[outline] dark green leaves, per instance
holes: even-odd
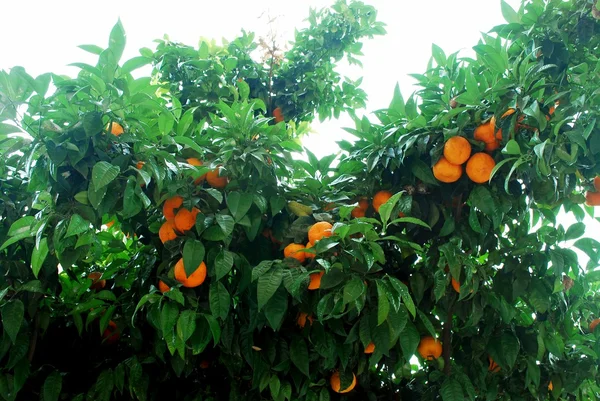
[[[92,170],[92,182],[96,191],[106,186],[116,179],[120,172],[120,168],[111,164],[107,162],[102,161],[95,164]]]
[[[227,198],[227,204],[236,222],[239,222],[246,214],[252,205],[253,200],[251,196],[247,194],[242,194],[238,192],[231,192]]]
[[[56,371],[54,371],[47,377],[43,385],[42,392],[44,401],[58,401],[59,397],[62,387],[62,378],[60,374]]]
[[[203,262],[205,254],[205,249],[203,243],[197,240],[188,239],[184,245],[183,254],[183,260],[185,272],[188,277],[197,270],[201,263]]]
[[[216,279],[219,280],[227,275],[231,270],[233,266],[234,261],[234,257],[232,252],[225,250],[221,250],[215,259],[215,265]]]
[[[305,342],[302,338],[298,336],[294,336],[290,348],[290,358],[292,362],[304,375],[309,376],[309,363],[308,350]]]
[[[462,388],[459,382],[452,378],[447,378],[442,384],[441,390],[442,400],[445,401],[463,401],[464,399]]]
[[[2,320],[2,324],[6,332],[12,341],[14,343],[15,343],[24,318],[24,305],[21,300],[16,299],[7,303],[3,306],[1,310]]]
[[[262,309],[275,293],[279,287],[283,279],[283,272],[281,268],[277,267],[260,276],[258,279],[257,292],[258,306],[259,310]]]
[[[215,282],[210,285],[209,296],[210,307],[212,315],[221,319],[225,320],[229,312],[230,306],[230,296],[227,290],[224,285],[220,282]]]
[[[43,237],[39,242],[38,246],[34,247],[33,252],[32,250],[31,265],[32,271],[35,277],[37,278],[40,270],[48,254],[49,249],[48,246],[47,237]]]

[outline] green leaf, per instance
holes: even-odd
[[[430,167],[428,167],[426,163],[419,159],[415,159],[411,166],[411,171],[416,177],[422,181],[427,184],[438,186],[439,184],[437,180],[436,180]]]
[[[122,24],[120,18],[112,29],[109,38],[109,42],[108,47],[112,52],[117,63],[122,56],[125,47],[126,41],[126,35]]]
[[[378,313],[377,317],[378,326],[385,322],[389,313],[390,307],[389,301],[385,291],[384,284],[377,281],[378,305]]]
[[[581,222],[573,224],[569,227],[565,235],[565,239],[566,241],[575,239],[579,238],[585,234],[586,227],[585,223]]]
[[[277,267],[278,268],[273,269],[262,275],[258,279],[257,292],[258,305],[258,309],[261,310],[267,303],[275,293],[281,284],[283,279],[283,272],[281,268]]]
[[[62,377],[56,370],[47,377],[43,385],[42,392],[44,401],[58,401],[62,388]]]
[[[344,285],[343,296],[343,300],[344,304],[347,304],[353,302],[362,295],[365,291],[365,286],[362,280],[356,277],[355,277]]]
[[[196,328],[196,313],[191,310],[185,310],[181,312],[181,313],[177,321],[176,329],[178,337],[184,342],[190,338],[194,332]]]
[[[179,314],[179,308],[175,303],[171,302],[164,302],[161,312],[161,328],[165,337],[174,327],[177,321]]]
[[[516,361],[519,352],[520,346],[518,339],[511,333],[505,332],[501,338],[501,349],[503,354],[503,358],[506,363],[508,368],[512,369]]]
[[[65,238],[81,234],[89,230],[90,222],[86,220],[78,214],[71,215],[70,221]]]
[[[419,344],[420,340],[420,335],[417,329],[409,319],[399,339],[405,361],[409,361],[414,354]]]
[[[211,283],[209,293],[209,299],[211,314],[216,317],[220,317],[223,321],[226,319],[229,312],[230,304],[230,297],[229,293],[225,287],[221,282],[218,281]]]
[[[227,197],[227,204],[229,209],[234,217],[236,222],[239,222],[247,213],[252,205],[252,197],[247,194],[242,194],[238,192],[231,192]]]
[[[195,272],[204,260],[205,254],[205,250],[204,245],[200,241],[192,239],[188,239],[185,244],[183,250],[183,260],[185,272],[188,277]]]
[[[213,337],[214,344],[217,345],[219,342],[221,335],[221,329],[219,324],[217,320],[211,315],[207,314],[203,314],[203,315],[209,324],[210,329],[212,333]]]
[[[272,375],[270,380],[269,383],[269,387],[271,394],[271,396],[273,400],[277,400],[279,397],[279,393],[281,388],[281,384],[279,379],[277,375]]]
[[[398,201],[403,194],[403,192],[399,192],[395,194],[382,205],[379,207],[379,212],[383,226],[386,227],[392,212],[398,202]]]
[[[540,381],[540,368],[537,364],[535,358],[527,358],[527,366],[526,377],[525,382],[527,386],[531,382],[536,388],[539,387]]]
[[[31,266],[33,274],[37,278],[43,264],[48,254],[49,249],[48,247],[47,238],[43,237],[40,241],[38,245],[33,249],[31,259]]]
[[[96,55],[100,55],[104,50],[104,49],[96,45],[80,45],[76,47],[78,47],[81,49],[85,51]]]
[[[235,255],[231,252],[226,250],[221,250],[216,256],[214,264],[215,264],[216,280],[219,280],[227,275],[231,270],[233,266],[234,260],[233,256]]]
[[[476,186],[471,192],[468,200],[472,206],[480,210],[485,214],[491,217],[497,212],[497,208],[493,198],[489,190],[484,186]]]
[[[401,297],[404,304],[407,309],[411,314],[413,318],[416,317],[416,308],[411,296],[410,297],[410,292],[407,286],[395,277],[388,276],[389,281]]]
[[[285,206],[287,202],[285,198],[281,196],[275,196],[270,198],[270,202],[271,212],[272,216],[274,216],[280,212]]]
[[[287,295],[286,291],[280,288],[269,301],[266,305],[264,309],[264,313],[271,327],[275,330],[279,330],[280,326],[284,319],[287,311],[288,306],[288,302]]]
[[[176,136],[172,138],[176,143],[187,146],[199,153],[203,155],[204,151],[203,148],[198,145],[194,140],[188,137],[182,136]]]
[[[305,375],[309,378],[309,359],[308,350],[305,342],[302,338],[298,336],[294,336],[291,343],[290,350],[290,358],[293,364]]]
[[[24,305],[21,300],[17,299],[13,299],[4,305],[1,310],[2,320],[2,324],[6,332],[10,338],[13,343],[16,343],[18,333],[20,329],[23,322],[24,314]]]
[[[232,216],[223,214],[218,214],[214,217],[221,230],[225,236],[228,236],[232,234],[234,228],[235,222]]]
[[[519,145],[517,141],[513,139],[511,139],[502,150],[503,155],[504,154],[511,155],[521,155],[521,150]]]
[[[437,64],[442,67],[446,65],[446,56],[442,48],[432,43],[432,54]]]
[[[515,24],[519,24],[521,23],[521,19],[518,13],[504,0],[502,0],[501,3],[501,8],[502,14],[505,20],[510,24],[515,23]]]
[[[140,56],[138,56],[126,61],[123,65],[121,69],[121,74],[126,74],[151,63],[152,59],[146,57]]]
[[[26,216],[19,219],[12,224],[7,234],[7,235],[11,237],[16,236],[20,236],[25,235],[32,236],[36,233],[32,232],[32,231],[36,224],[36,219],[32,216]]]
[[[120,172],[120,168],[111,164],[107,162],[102,161],[95,164],[92,170],[92,183],[96,191],[97,191],[106,186],[116,179]]]
[[[459,382],[452,378],[447,378],[442,384],[440,392],[442,397],[442,401],[464,401],[464,397],[463,393],[462,388]]]

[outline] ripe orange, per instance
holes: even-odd
[[[471,157],[467,163],[466,170],[468,176],[473,182],[481,184],[486,182],[490,180],[491,173],[496,164],[493,158],[489,155],[485,153],[476,153]]]
[[[138,170],[142,169],[142,168],[145,164],[146,163],[142,161],[138,161],[136,165],[136,167]]]
[[[109,345],[113,344],[117,342],[120,336],[120,333],[116,324],[114,321],[110,320],[107,327],[104,331],[102,335],[103,338],[105,343]]]
[[[159,280],[158,287],[162,294],[163,293],[168,292],[171,288],[165,283],[161,280]]]
[[[598,177],[595,177],[593,182],[594,184],[594,186],[597,192],[600,192],[600,176],[596,176]]]
[[[443,155],[433,167],[433,173],[436,179],[442,182],[447,183],[451,183],[455,182],[460,179],[463,173],[463,168],[459,165],[455,165],[450,163]]]
[[[460,285],[461,285],[458,281],[453,278],[452,277],[451,284],[452,286],[455,291],[460,294]]]
[[[112,227],[115,224],[115,220],[114,219],[110,221],[105,224],[107,228],[108,229]]]
[[[365,217],[366,211],[368,209],[369,205],[367,198],[361,198],[358,203],[358,206],[354,208],[351,212],[351,216],[354,218]]]
[[[177,238],[177,234],[175,231],[174,221],[167,221],[162,224],[162,225],[159,230],[159,237],[161,241],[163,244],[168,241],[173,240]]]
[[[103,289],[106,285],[106,279],[100,280],[102,273],[98,272],[92,272],[88,275],[88,279],[92,280],[92,285],[91,283],[90,289],[94,290],[98,290]]]
[[[378,211],[379,213],[380,206],[387,202],[393,195],[392,193],[386,190],[381,190],[374,195],[372,203],[373,207],[377,213]]]
[[[304,252],[306,259],[314,259],[316,255],[317,254],[306,252]],[[313,247],[313,246],[310,242],[306,244],[305,249],[308,249]]]
[[[372,342],[365,347],[364,352],[366,354],[372,354],[374,352],[375,348],[375,344]]]
[[[109,123],[106,128],[111,134],[118,137],[119,136],[124,133],[124,128],[120,124],[116,122],[111,122],[113,123]]]
[[[180,208],[183,202],[183,198],[180,196],[174,196],[174,197],[167,199],[163,205],[163,214],[165,218],[169,221],[169,220],[173,220],[175,217],[175,209]]]
[[[323,221],[315,223],[311,226],[308,232],[308,238],[310,243],[314,245],[318,241],[326,237],[330,237],[332,234],[332,224],[328,222]]]
[[[310,274],[310,282],[308,288],[310,290],[316,290],[320,288],[322,276],[325,274],[322,270],[321,272],[315,273]]]
[[[600,192],[593,192],[587,191],[585,195],[586,201],[586,205],[591,206],[600,206]]]
[[[210,367],[210,362],[207,360],[202,360],[199,366],[202,369],[206,369]]]
[[[197,216],[201,211],[195,207],[190,211],[184,208],[180,209],[177,213],[174,220],[174,225],[178,232],[184,232],[189,230],[194,226],[196,222]]]
[[[489,121],[478,126],[474,131],[474,138],[479,141],[482,141],[486,143],[494,142],[495,138],[494,134],[495,128],[495,119],[493,116]]]
[[[188,277],[185,271],[183,257],[175,264],[174,274],[177,281],[181,282],[184,287],[192,288],[200,286],[205,280],[207,272],[207,268],[205,263],[202,261],[195,271]]]
[[[549,391],[553,391],[553,384],[551,380],[548,385],[548,389]]]
[[[210,186],[214,188],[219,189],[225,188],[228,183],[228,178],[224,176],[220,176],[220,169],[218,166],[217,168],[213,170],[206,173],[206,180]]]
[[[422,338],[419,344],[418,348],[418,352],[423,358],[427,360],[431,360],[436,359],[440,357],[442,353],[442,346],[440,342],[436,339],[430,336],[427,336]]]
[[[491,372],[496,373],[500,371],[501,369],[501,367],[493,360],[491,356],[488,356],[489,362],[488,371]]]
[[[195,158],[188,158],[187,160],[188,164],[192,165],[193,166],[201,166],[203,165],[201,161],[199,159]],[[204,182],[206,178],[206,174],[204,174],[198,178],[193,182],[197,185],[198,185]]]
[[[599,318],[592,320],[592,321],[589,326],[590,331],[593,332],[594,332],[595,328],[600,324],[600,318]]]
[[[497,149],[498,149],[500,145],[499,141],[492,141],[494,142],[486,143],[485,146],[485,151],[488,152],[492,152]],[[500,130],[497,132],[501,134],[501,130]]]
[[[509,108],[506,112],[502,114],[501,118],[504,118],[509,116],[515,113],[516,111],[517,110],[513,108]]]
[[[284,121],[284,116],[281,109],[278,107],[273,110],[273,116],[276,123],[278,123]]]
[[[444,150],[443,154],[447,161],[455,165],[461,165],[466,162],[469,158],[471,154],[471,146],[467,139],[461,136],[455,136],[448,139],[444,145]]]
[[[330,379],[330,385],[333,391],[341,394],[350,392],[351,391],[355,388],[356,384],[356,377],[353,372],[353,380],[349,387],[345,389],[341,390],[340,387],[341,383],[340,376],[338,371],[337,371],[332,374],[332,375]]]
[[[297,318],[297,323],[300,328],[304,328],[305,327],[307,320],[311,326],[314,321],[314,320],[313,316],[305,312],[300,312]]]
[[[291,243],[285,247],[283,253],[284,251],[284,257],[287,258],[293,258],[297,260],[301,263],[304,263],[306,259],[306,254],[302,250],[306,247],[302,244]]]

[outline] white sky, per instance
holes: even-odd
[[[2,22],[0,26],[0,69],[8,69],[16,65],[23,66],[33,76],[50,71],[61,74],[75,75],[78,69],[66,65],[75,62],[95,63],[95,57],[76,47],[82,44],[93,44],[106,47],[110,30],[117,20],[121,19],[127,33],[127,44],[123,60],[136,56],[141,47],[154,48],[153,40],[168,35],[173,40],[196,46],[200,37],[234,39],[242,29],[264,35],[269,31],[263,13],[278,18],[277,28],[280,34],[288,40],[293,38],[294,28],[304,27],[309,7],[321,8],[332,4],[334,0],[276,0],[230,1],[183,0],[173,1],[106,0],[100,3],[83,0],[4,0],[2,4]],[[362,87],[369,95],[368,112],[389,106],[395,84],[399,81],[402,92],[405,97],[415,90],[412,79],[407,74],[424,72],[431,53],[431,44],[436,43],[448,54],[460,50],[469,53],[480,37],[480,32],[486,32],[496,25],[504,23],[500,7],[500,0],[365,0],[379,11],[379,19],[387,24],[388,34],[365,42],[363,49],[363,70],[344,68],[342,72],[352,78],[364,77]],[[319,157],[329,154],[336,148],[335,142],[344,136],[343,127],[354,126],[348,117],[314,124],[315,133],[305,138],[304,144]],[[600,232],[598,220],[586,219],[588,235]],[[507,0],[517,10],[521,0]],[[567,218],[563,224],[569,225],[573,219]]]

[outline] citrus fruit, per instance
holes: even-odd
[[[469,158],[471,154],[471,146],[467,139],[461,136],[455,136],[448,139],[444,145],[444,156],[449,163],[456,165],[461,165],[466,162]]]
[[[455,182],[460,179],[463,173],[463,169],[462,166],[453,164],[448,161],[443,155],[433,167],[433,173],[436,179],[442,182],[447,183],[451,183]]]
[[[320,272],[310,274],[310,282],[308,288],[310,290],[316,290],[320,288],[321,283],[321,279],[324,274],[323,270]]]
[[[117,342],[120,336],[120,333],[116,324],[114,321],[110,320],[107,327],[104,331],[102,335],[104,342],[105,343],[109,345]]]
[[[106,128],[111,134],[118,137],[119,136],[124,133],[124,129],[121,124],[120,124],[116,122],[111,122],[113,123],[109,123]]]
[[[194,272],[188,277],[185,271],[183,257],[176,263],[174,271],[175,279],[181,283],[185,287],[192,288],[200,286],[204,281],[206,277],[207,272],[207,268],[205,262],[201,262]]]
[[[182,232],[188,231],[195,225],[197,216],[201,211],[195,207],[190,211],[184,208],[180,209],[177,213],[174,220],[174,225],[177,231]]]
[[[297,318],[297,323],[300,328],[304,328],[306,324],[307,320],[311,326],[314,320],[313,316],[305,312],[300,312]]]
[[[306,259],[314,259],[316,255],[315,253],[305,252],[304,252]],[[310,242],[305,245],[305,249],[308,249],[313,247],[313,246]]]
[[[314,245],[318,241],[326,237],[330,237],[332,234],[332,224],[328,222],[322,221],[316,223],[312,225],[308,231],[308,238],[310,243]]]
[[[495,128],[495,119],[493,116],[489,121],[478,126],[474,131],[474,139],[487,143],[494,142],[495,138],[494,134]]]
[[[473,182],[481,184],[486,182],[490,180],[491,173],[496,164],[494,160],[490,155],[480,152],[482,153],[477,153],[472,156],[467,163],[466,170],[467,175]]]
[[[332,390],[340,394],[347,393],[354,389],[356,385],[356,377],[353,372],[353,380],[349,387],[345,389],[341,390],[340,388],[341,382],[339,372],[335,371],[332,375],[330,379],[330,383]]]
[[[372,342],[371,342],[365,347],[364,352],[366,354],[372,354],[374,352],[375,348],[375,344]]]
[[[586,205],[591,206],[600,206],[600,192],[592,192],[588,191],[585,195],[586,201]]]
[[[452,277],[451,284],[454,290],[458,293],[460,293],[460,285],[461,285],[458,281],[453,278]]]
[[[595,328],[600,324],[600,318],[599,318],[592,320],[592,321],[589,326],[590,331],[593,332],[594,332]]]
[[[291,243],[284,248],[284,257],[287,258],[292,258],[297,260],[301,263],[304,263],[306,259],[306,254],[301,250],[305,249],[305,246],[301,244]]]
[[[183,198],[180,196],[175,196],[166,200],[163,205],[163,213],[164,217],[168,220],[173,220],[175,217],[175,209],[178,209],[183,203]]]
[[[136,165],[136,167],[138,170],[142,169],[145,164],[146,163],[142,161],[138,161]]]
[[[92,280],[92,285],[91,283],[90,289],[97,290],[103,289],[104,288],[106,284],[106,279],[100,280],[102,273],[98,272],[92,272],[88,275],[88,279]]]
[[[442,353],[442,346],[440,342],[436,339],[430,336],[427,336],[422,338],[418,346],[418,352],[423,358],[427,360],[431,360],[436,359],[440,357]]]
[[[220,166],[215,169],[206,173],[206,180],[211,187],[213,188],[220,189],[225,188],[228,183],[228,178],[220,175]]]
[[[496,373],[500,371],[501,369],[499,365],[495,362],[491,356],[488,356],[489,362],[488,371],[491,372]]]
[[[189,163],[187,164],[189,164],[193,166],[203,166],[202,161],[201,161],[197,158],[189,158],[185,160]],[[194,181],[195,184],[197,185],[201,184],[205,181],[206,177],[206,173],[205,173],[195,180]]]
[[[595,190],[598,192],[600,192],[600,176],[596,176],[598,177],[595,177],[593,182],[594,184]]]
[[[164,222],[160,228],[159,231],[159,237],[161,241],[164,245],[167,241],[173,240],[177,238],[177,234],[175,231],[174,221],[169,221]]]
[[[380,206],[387,202],[393,195],[392,193],[386,190],[381,190],[374,195],[372,203],[373,207],[377,213],[378,211],[379,213]]]
[[[361,198],[358,203],[358,206],[354,208],[351,212],[351,216],[354,218],[365,217],[366,212],[369,206],[369,201],[365,198]]]
[[[278,123],[284,121],[284,116],[282,112],[281,108],[278,107],[273,110],[273,116],[276,123]]]
[[[161,280],[159,280],[158,287],[162,294],[163,293],[168,292],[170,289],[170,287],[165,283]]]

